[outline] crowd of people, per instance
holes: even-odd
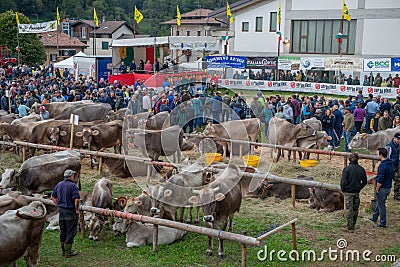
[[[256,80],[279,81],[287,81],[310,82],[322,83],[337,84],[358,85],[380,87],[390,87],[399,88],[400,84],[400,79],[399,74],[395,74],[394,78],[391,73],[385,78],[382,77],[380,73],[377,73],[375,77],[372,72],[368,75],[364,75],[362,84],[359,77],[350,75],[346,76],[344,73],[340,72],[336,75],[331,75],[327,72],[321,71],[311,71],[305,72],[301,70],[294,72],[290,70],[285,71],[283,70],[271,70],[271,72],[266,71],[263,69],[260,71],[254,71],[250,69],[239,72],[236,70],[232,77],[234,79],[247,79]]]

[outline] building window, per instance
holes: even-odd
[[[256,26],[255,31],[258,32],[262,32],[263,24],[263,17],[256,17]]]
[[[56,62],[57,60],[57,54],[50,54],[50,59],[52,62]]]
[[[242,32],[248,32],[249,30],[249,22],[242,22]]]
[[[341,20],[292,20],[291,47],[291,53],[305,53],[310,54],[314,53],[325,54],[339,54],[339,44],[336,39],[335,36],[340,32]],[[356,20],[352,20],[349,22],[344,20],[343,29],[343,34],[348,35],[348,37],[342,39],[342,54],[354,54],[355,50],[355,42]]]
[[[179,31],[177,29],[176,34],[176,36],[179,36]]]
[[[190,31],[187,31],[187,36],[190,36]]]
[[[270,12],[270,24],[269,31],[272,32],[276,32],[277,30],[277,12]]]
[[[201,31],[197,31],[197,36],[201,36]]]
[[[105,41],[102,41],[102,50],[108,50],[109,48],[109,43]]]
[[[87,36],[86,31],[88,29],[86,27],[82,27],[81,30],[81,38],[85,38],[86,40]]]

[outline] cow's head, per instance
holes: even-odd
[[[213,125],[212,121],[208,122],[208,123],[203,132],[204,135],[209,136],[214,136],[216,133],[216,131]]]
[[[164,186],[162,185],[156,185],[151,188],[151,206],[150,211],[153,216],[158,215],[160,212],[161,206],[163,202],[164,188]]]
[[[92,214],[91,218],[90,216],[89,227],[89,232],[90,230],[89,238],[90,240],[97,241],[99,235],[102,230],[104,222],[103,221],[99,216]]]
[[[46,215],[47,211],[45,206],[42,202],[38,201],[33,201],[33,202],[26,206],[22,207],[18,209],[16,215],[21,218],[24,219],[43,219]]]
[[[356,148],[354,149],[363,148],[367,148],[367,134],[365,133],[361,133],[357,132],[356,134],[349,144],[348,148],[351,149]]]
[[[203,218],[204,222],[209,223],[210,223],[214,222],[215,218],[215,213],[217,201],[222,201],[225,197],[224,193],[218,192],[220,189],[219,185],[216,187],[212,188],[208,187],[200,190],[193,190],[193,193],[196,194],[196,195],[189,198],[189,202],[195,205],[202,205],[203,209],[203,214],[204,214]]]
[[[77,132],[75,135],[78,137],[82,137],[83,141],[83,147],[86,148],[90,148],[90,143],[91,145],[93,136],[97,136],[99,133],[99,131],[97,130],[93,130],[90,128],[86,127],[84,128],[83,128],[82,132]]]
[[[114,210],[122,211],[126,207],[127,201],[127,197],[123,196],[119,196],[119,197],[112,199],[114,200],[113,207]]]
[[[59,141],[60,137],[63,137],[67,135],[67,132],[65,131],[61,131],[59,127],[50,127],[49,130],[50,136],[50,140],[53,145],[57,145]]]
[[[0,189],[10,188],[14,187],[18,185],[16,173],[14,169],[5,169],[5,170],[1,177],[0,185]]]

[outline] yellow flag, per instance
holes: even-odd
[[[98,26],[99,26],[98,18],[97,15],[95,7],[94,9],[94,17],[95,25]]]
[[[60,20],[61,22],[59,11],[57,6],[56,11],[57,24],[60,25]]]
[[[138,10],[136,6],[135,5],[134,16],[134,20],[135,20],[137,24],[139,24],[143,18],[143,17],[142,13]]]
[[[16,19],[17,25],[20,24],[18,14],[18,12],[14,13],[16,14]]]
[[[351,19],[350,15],[349,14],[347,6],[345,2],[345,0],[342,0],[343,8],[343,18],[348,21],[352,20]]]
[[[280,0],[278,2],[278,7],[277,20],[277,24],[280,25],[281,23],[281,5]]]
[[[178,5],[177,5],[176,9],[177,7],[177,25],[180,26],[181,24],[181,15]]]
[[[227,9],[226,14],[227,12],[227,16],[229,19],[229,23],[231,24],[233,23],[233,19],[229,4],[230,3],[226,2],[226,7]]]

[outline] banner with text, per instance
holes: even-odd
[[[246,57],[246,68],[249,69],[277,69],[278,63],[278,58],[276,57]]]
[[[52,31],[56,31],[57,29],[57,21],[48,21],[50,22],[45,22],[33,24],[18,24],[18,32],[21,33],[42,33]]]
[[[364,59],[363,62],[363,71],[366,72],[371,72],[369,71],[376,72],[387,72],[391,71],[391,58],[370,58],[368,59]]]
[[[246,67],[246,57],[242,56],[232,56],[226,55],[228,56],[208,56],[206,57],[207,65],[208,68],[222,68],[226,67],[230,68],[245,69]]]
[[[278,69],[283,70],[300,70],[300,62],[301,58],[299,57],[279,57],[278,60]]]
[[[308,70],[315,69],[323,70],[325,66],[324,65],[324,58],[301,58],[301,63],[300,68],[304,70]]]
[[[362,71],[362,65],[363,63],[361,58],[350,58],[336,57],[338,58],[328,57],[330,58],[325,58],[324,64],[325,66],[325,70],[336,71],[340,70],[357,71]]]
[[[220,79],[219,79],[218,85],[227,89],[250,90],[262,90],[298,92],[309,93],[331,94],[340,95],[351,95],[355,96],[359,90],[363,90],[363,95],[373,94],[375,97],[378,93],[383,97],[395,98],[400,92],[400,88],[376,87],[334,84],[318,83],[303,82],[287,81],[271,81],[249,80]]]
[[[391,71],[394,72],[400,72],[400,58],[391,58]]]

